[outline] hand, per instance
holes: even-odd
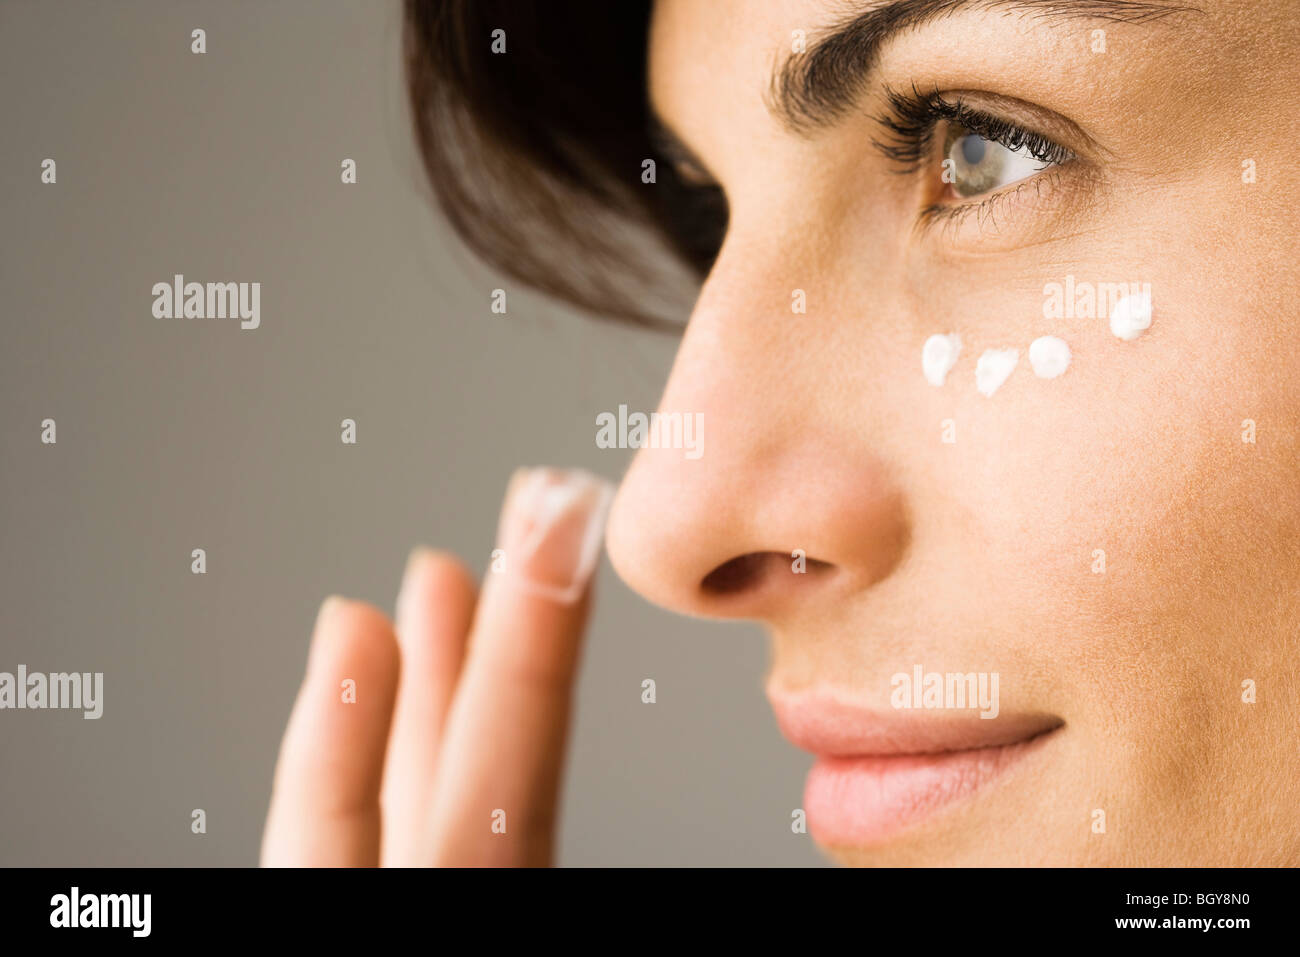
[[[548,865],[552,860],[559,784],[581,637],[590,605],[590,582],[612,489],[606,482],[584,472],[534,469],[516,471],[507,491],[493,562],[479,597],[472,576],[454,556],[420,548],[411,554],[396,603],[396,627],[372,605],[333,597],[326,599],[317,617],[305,675],[280,750],[262,849],[265,866]]]

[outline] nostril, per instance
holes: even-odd
[[[728,595],[755,588],[764,578],[779,572],[790,572],[792,559],[785,554],[774,552],[755,552],[736,557],[718,566],[701,580],[701,588],[705,593],[717,596]],[[830,567],[828,563],[811,558],[806,558],[806,570],[811,572]]]
[[[772,553],[760,553],[756,552],[739,556],[718,566],[703,579],[701,586],[706,593],[718,595],[728,594],[746,589],[761,577]]]

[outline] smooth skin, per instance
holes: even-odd
[[[1290,0],[1198,0],[1195,11],[1142,24],[1042,20],[1008,8],[961,10],[889,43],[856,108],[810,136],[790,132],[766,108],[770,69],[799,29],[812,39],[856,5],[808,0],[659,0],[651,29],[649,90],[656,109],[728,195],[729,233],[690,319],[660,409],[705,415],[709,445],[697,462],[671,450],[641,450],[619,489],[605,542],[616,571],[646,598],[690,616],[761,620],[773,636],[772,688],[832,691],[870,708],[889,709],[889,675],[922,664],[928,671],[999,672],[1003,714],[1052,714],[1065,723],[1034,755],[976,794],[880,846],[826,848],[840,862],[862,864],[1239,865],[1300,863],[1300,631],[1300,360],[1294,173],[1300,142],[1300,33]],[[472,626],[473,586],[451,558],[427,556],[409,574],[420,611],[391,626],[376,610],[336,601],[322,609],[310,668],[281,755],[263,859],[281,864],[546,863],[581,612],[485,590]],[[935,198],[939,159],[903,176],[874,148],[884,84],[964,92],[1066,141],[1081,163],[976,215],[924,228],[917,217]],[[1071,276],[1086,282],[1150,282],[1153,327],[1134,343],[1113,337],[1104,318],[1045,320],[1043,287]],[[960,333],[966,350],[941,390],[924,381],[920,347],[932,333]],[[990,399],[974,389],[974,361],[985,348],[1021,348],[1021,365]],[[1067,339],[1074,362],[1059,380],[1036,380],[1022,352],[1041,334]],[[499,843],[486,825],[504,793],[529,825]],[[333,704],[341,674],[363,675],[368,696],[345,716]],[[708,588],[711,574],[742,556],[760,556],[729,589]],[[551,671],[519,631],[543,636],[561,662]],[[810,574],[790,575],[792,550],[806,552]],[[791,314],[792,290],[806,292],[807,313]]]

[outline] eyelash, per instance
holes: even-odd
[[[937,89],[927,95],[914,86],[906,92],[886,87],[885,92],[889,112],[876,119],[885,131],[885,138],[872,142],[887,159],[894,161],[898,174],[915,174],[933,155],[934,134],[940,122],[947,121],[1010,150],[1025,148],[1034,159],[1053,169],[1077,158],[1070,150],[1032,131],[1011,122],[970,107],[959,99],[946,100]],[[1008,199],[1030,183],[1043,179],[1040,173],[1004,190],[993,192],[985,198],[962,203],[933,205],[923,211],[923,218],[929,220],[943,216],[963,216]]]

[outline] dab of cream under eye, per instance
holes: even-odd
[[[1149,293],[1129,294],[1116,302],[1111,311],[1109,320],[1110,328],[1113,334],[1125,341],[1135,340],[1151,326],[1152,307]]]
[[[982,354],[977,362],[976,373],[977,390],[987,397],[991,397],[1010,375],[1018,363],[1019,351],[1015,349],[989,349]]]
[[[942,386],[948,373],[954,367],[961,350],[961,340],[958,334],[937,334],[929,337],[923,345],[922,366],[925,377],[929,383],[937,387]]]
[[[1032,341],[1028,351],[1029,360],[1035,374],[1040,378],[1053,379],[1063,374],[1070,365],[1071,352],[1067,343],[1058,337],[1044,336]]]

